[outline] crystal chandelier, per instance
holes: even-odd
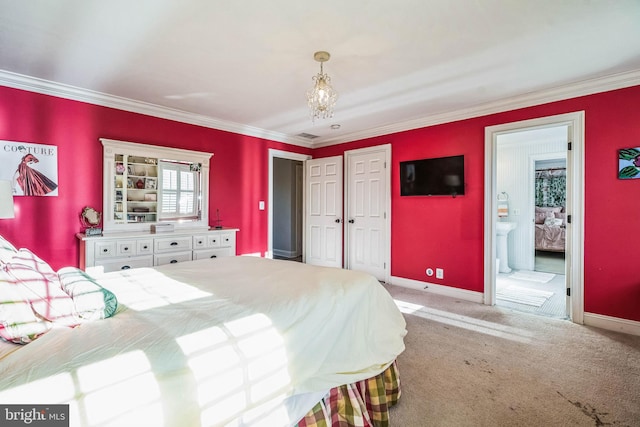
[[[338,96],[336,91],[331,87],[331,80],[329,76],[323,72],[323,63],[330,59],[330,53],[323,51],[319,51],[314,54],[315,61],[320,62],[320,72],[312,78],[315,82],[314,87],[307,92],[307,98],[311,117],[313,122],[319,118],[326,119],[333,117],[333,109]]]

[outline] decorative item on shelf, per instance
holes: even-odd
[[[133,181],[131,178],[128,178],[127,183],[127,188],[134,188]]]
[[[139,189],[144,189],[145,187],[145,180],[140,178],[140,179],[137,180],[136,184],[136,188]]]
[[[156,180],[151,178],[147,178],[146,180],[145,187],[147,189],[156,189]]]
[[[215,229],[222,229],[221,221],[220,216],[219,209],[216,209],[216,212]]]
[[[144,201],[149,202],[156,202],[157,200],[157,195],[154,193],[146,193],[148,194],[144,194]]]
[[[80,220],[82,224],[85,228],[85,236],[97,236],[102,234],[102,228],[97,227],[101,221],[101,213],[91,207],[87,206],[82,211],[80,215]]]
[[[123,174],[125,170],[125,168],[123,164],[121,163],[117,163],[116,166],[116,173],[119,174]]]
[[[313,122],[318,118],[326,119],[333,117],[333,111],[338,95],[331,85],[331,78],[323,72],[323,63],[330,59],[330,54],[325,51],[319,51],[314,53],[314,60],[320,63],[320,72],[312,78],[315,82],[314,87],[307,92],[307,99],[311,117]]]

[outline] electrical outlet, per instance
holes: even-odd
[[[259,210],[264,210],[265,208],[265,202],[263,201],[259,201]]]
[[[439,279],[443,279],[444,277],[444,273],[443,269],[439,268],[436,268],[436,278]]]

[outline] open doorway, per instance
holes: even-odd
[[[554,304],[560,309],[552,316],[568,318],[577,323],[582,323],[583,309],[582,289],[583,255],[583,153],[583,112],[578,112],[488,127],[485,133],[485,158],[486,164],[485,187],[485,206],[487,214],[485,218],[485,304],[507,306],[511,304],[509,292],[503,292],[503,279],[511,280],[511,294],[517,294],[518,288],[525,288],[524,295],[514,296],[512,300],[521,299],[520,311],[537,312],[540,308]],[[547,251],[536,251],[535,240],[536,205],[543,205],[536,198],[536,162],[541,161],[540,166],[553,159],[562,159],[565,163],[566,184],[564,206],[541,206],[549,209],[555,220],[555,210],[564,215],[564,258],[561,265],[556,264],[552,267],[542,267],[540,257],[536,268],[536,255]],[[557,272],[540,271],[544,268],[555,268]],[[542,287],[556,285],[551,291]]]
[[[302,262],[304,258],[304,223],[304,161],[308,160],[310,156],[278,150],[269,149],[269,192],[268,215],[268,250],[265,256],[271,258],[285,259]]]
[[[555,224],[564,222],[561,217],[566,215],[566,153],[568,149],[568,125],[520,129],[498,135],[496,141],[496,176],[498,207],[498,217],[496,227],[497,250],[496,305],[524,312],[558,318],[567,318],[566,302],[565,249],[565,227]]]

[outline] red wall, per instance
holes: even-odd
[[[56,268],[68,265],[78,265],[78,245],[74,235],[82,229],[78,217],[83,207],[89,205],[102,211],[102,146],[98,138],[106,138],[164,146],[169,146],[214,153],[210,165],[210,224],[219,208],[223,226],[240,228],[237,237],[237,250],[239,254],[259,252],[263,253],[267,250],[268,210],[258,210],[258,200],[268,201],[268,149],[272,148],[307,154],[311,154],[309,149],[172,121],[4,87],[0,87],[0,139],[58,146],[58,173],[59,193],[58,197],[14,197],[16,218],[0,220],[0,234],[19,247],[28,247]]]
[[[391,228],[392,276],[432,282],[479,292],[484,292],[483,240],[484,202],[484,130],[488,126],[578,111],[585,111],[585,240],[584,299],[586,312],[640,321],[640,280],[636,234],[633,230],[640,230],[640,180],[617,180],[617,149],[640,146],[640,86],[629,88],[471,119],[404,132],[314,150],[314,157],[341,155],[346,150],[388,143],[392,144],[392,223]],[[400,197],[398,165],[401,160],[465,154],[466,195],[458,197]],[[442,267],[445,271],[444,281],[426,277],[426,267]]]
[[[577,111],[585,110],[585,312],[640,321],[640,277],[637,273],[637,252],[634,231],[640,229],[640,180],[617,180],[617,149],[640,146],[640,86],[629,88],[349,143],[313,150],[314,158],[342,154],[345,150],[387,143],[392,143],[392,275],[418,280],[427,280],[424,271],[427,266],[445,268],[445,277],[441,284],[483,293],[483,254],[484,130],[486,126]],[[238,227],[238,253],[264,252],[267,248],[267,210],[258,211],[258,200],[268,201],[268,148],[274,148],[308,154],[311,150],[279,143],[18,90],[0,87],[0,139],[55,145],[59,148],[59,197],[15,197],[16,219],[0,221],[0,233],[19,247],[29,247],[55,267],[78,264],[77,244],[74,234],[82,229],[77,216],[86,204],[102,209],[102,146],[98,139],[102,137],[149,144],[171,146],[215,153],[211,163],[210,218],[219,207],[224,226]],[[465,154],[467,188],[465,197],[399,198],[398,162],[419,157],[433,157]]]

